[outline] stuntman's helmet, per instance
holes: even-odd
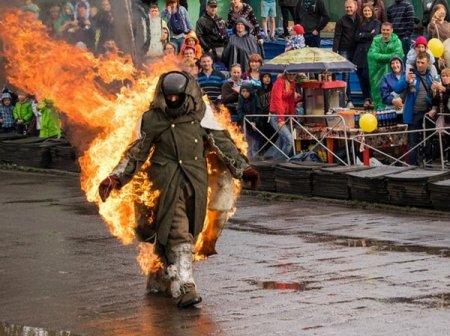
[[[183,105],[186,96],[185,92],[188,82],[187,76],[180,72],[174,71],[166,74],[163,79],[161,86],[167,106],[170,108],[177,108]]]

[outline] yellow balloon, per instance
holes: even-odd
[[[437,38],[433,38],[428,41],[428,47],[434,57],[439,58],[443,55],[444,51],[444,46],[442,42],[438,39]]]
[[[368,133],[372,132],[377,129],[377,119],[373,114],[369,113],[365,113],[361,115],[359,122],[360,127],[364,132]]]

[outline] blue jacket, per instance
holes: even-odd
[[[393,100],[395,96],[399,95],[394,91],[394,87],[399,80],[392,70],[391,71],[391,72],[383,76],[380,86],[380,92],[383,104],[386,105],[392,105],[392,100]],[[390,64],[394,59],[399,60],[402,66],[402,75],[404,74],[404,70],[405,70],[403,62],[401,58],[396,56],[395,56],[391,59]]]
[[[410,125],[414,124],[413,113],[418,91],[419,91],[419,86],[422,85],[420,79],[418,79],[418,74],[417,70],[414,70],[416,77],[416,82],[415,84],[416,92],[413,93],[409,92],[408,87],[409,83],[406,80],[406,74],[403,74],[399,81],[394,85],[394,91],[399,94],[406,90],[407,92],[403,112],[403,122]],[[430,88],[432,84],[432,78],[428,69],[426,75],[426,83]],[[431,109],[431,97],[429,97],[430,100],[429,103]]]

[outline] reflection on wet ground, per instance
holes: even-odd
[[[391,304],[401,303],[419,305],[429,308],[450,308],[450,293],[441,293],[439,294],[431,295],[427,295],[412,297],[401,297],[379,298],[361,298],[361,300],[373,300],[384,303]]]
[[[42,328],[16,325],[4,322],[0,322],[0,336],[78,336],[69,331],[53,331]]]
[[[363,247],[370,248],[373,250],[395,252],[411,252],[424,253],[432,255],[436,255],[442,257],[450,257],[450,249],[441,247],[435,247],[411,244],[404,244],[397,242],[385,240],[370,239],[361,237],[353,237],[340,235],[338,236],[320,232],[298,231],[295,234],[309,243],[332,243],[336,245],[348,247]],[[228,226],[229,229],[237,231],[255,232],[263,234],[278,235],[291,235],[291,233],[286,233],[281,230],[264,228],[250,224],[246,221],[237,221],[235,219],[231,219]],[[245,227],[240,226],[245,222]]]

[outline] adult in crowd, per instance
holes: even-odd
[[[200,63],[201,69],[197,76],[197,80],[202,91],[207,95],[210,102],[215,105],[217,104],[217,100],[221,93],[222,87],[226,79],[223,73],[219,71],[214,69],[214,61],[212,55],[208,54],[203,54],[200,59]]]
[[[172,275],[170,279],[170,294],[179,300],[177,304],[182,309],[201,303],[202,299],[197,292],[193,271],[193,256],[194,244],[204,225],[208,200],[208,175],[205,148],[213,148],[218,154],[217,160],[221,160],[233,177],[256,182],[258,174],[249,166],[246,158],[241,154],[227,134],[210,115],[209,122],[205,116],[208,111],[202,99],[201,91],[196,82],[190,75],[182,72],[169,72],[160,77],[150,110],[143,113],[141,123],[141,137],[129,146],[117,168],[99,185],[99,194],[102,200],[106,201],[112,190],[117,190],[130,181],[148,159],[151,163],[147,169],[155,190],[160,192],[157,204],[151,211],[154,220],[148,219],[136,229],[143,241],[150,240],[152,236],[155,241],[155,250],[164,264],[164,271]]]
[[[281,12],[282,18],[283,38],[287,38],[290,36],[288,28],[289,18],[289,13],[293,21],[295,21],[295,11],[298,0],[279,0],[279,4]]]
[[[275,41],[276,39],[275,35],[276,25],[275,21],[276,13],[276,0],[261,0],[261,12],[263,31],[267,42],[268,41]]]
[[[381,26],[381,34],[379,34],[374,37],[367,56],[368,60],[369,75],[370,81],[371,95],[376,109],[379,109],[383,107],[380,92],[380,86],[383,76],[390,71],[389,65],[392,58],[394,56],[404,57],[402,42],[399,38],[393,31],[392,24],[388,22],[384,22]]]
[[[228,16],[227,25],[229,29],[234,28],[236,24],[239,20],[243,18],[247,23],[250,29],[250,33],[256,37],[258,41],[258,43],[262,44],[263,40],[260,33],[260,27],[253,10],[251,6],[247,3],[243,3],[242,0],[231,0],[231,4],[230,8],[228,12]]]
[[[241,64],[245,66],[244,71],[248,71],[248,67],[247,63],[248,57],[252,54],[260,54],[260,50],[255,36],[250,34],[250,26],[248,22],[243,18],[239,18],[237,21],[233,30],[233,35],[230,37],[229,42],[225,48],[222,55],[222,61],[229,70],[231,65],[237,63]]]
[[[160,16],[159,7],[155,4],[151,4],[149,10],[149,41],[147,42],[148,46],[146,53],[149,56],[155,57],[160,56],[163,54],[164,41],[170,38],[163,35],[165,34],[164,29],[168,29],[167,24]]]
[[[183,53],[183,57],[181,61],[182,65],[182,68],[189,73],[194,77],[196,77],[198,73],[198,69],[197,62],[198,60],[195,55],[195,49],[189,46],[188,46],[184,49]]]
[[[305,32],[304,36],[306,45],[310,47],[320,47],[320,40],[321,42],[320,32],[323,30],[330,20],[327,10],[324,4],[323,0],[299,0],[296,6],[295,13],[295,22],[303,26]]]
[[[376,19],[381,23],[387,21],[386,13],[385,10],[385,6],[383,0],[357,0],[358,10],[358,14],[363,17],[363,9],[366,5],[370,5],[373,9],[373,14]]]
[[[166,7],[161,16],[167,23],[168,27],[170,31],[170,41],[177,45],[177,51],[178,53],[184,41],[186,33],[194,29],[189,17],[187,10],[184,6],[180,5],[179,0],[166,0]]]
[[[164,46],[163,48],[163,52],[164,56],[171,55],[175,56],[176,54],[176,48],[177,48],[176,44],[175,44],[171,42],[167,42]]]
[[[353,61],[353,57],[355,50],[355,35],[357,27],[360,25],[361,19],[357,12],[357,4],[355,0],[346,0],[344,4],[345,8],[346,14],[339,19],[336,23],[332,50],[338,53],[351,62]],[[349,73],[343,73],[343,80],[347,83],[346,94],[348,108],[353,108],[349,78]]]
[[[434,11],[436,5],[440,4],[444,6],[446,10],[446,16],[445,20],[450,22],[449,6],[448,5],[447,0],[422,0],[423,8],[423,12],[422,25],[423,27],[427,27],[431,21],[432,16],[432,12]]]
[[[217,0],[208,0],[206,4],[206,13],[197,20],[196,27],[196,33],[204,52],[211,54],[214,61],[220,61],[224,48],[228,42],[228,37],[225,20],[217,15]]]
[[[274,133],[274,129],[270,124],[270,102],[273,85],[271,73],[260,73],[261,83],[261,87],[257,89],[257,94],[261,108],[261,114],[265,115],[265,117],[260,119],[260,124],[256,126],[264,135],[268,139],[270,139]],[[261,147],[260,155],[270,148],[269,143],[266,139],[262,138],[260,143]]]
[[[403,122],[408,125],[408,130],[421,130],[423,127],[423,119],[425,114],[431,111],[432,107],[432,88],[433,80],[428,69],[430,64],[430,58],[428,53],[424,52],[420,52],[416,58],[416,67],[412,72],[404,74],[395,85],[394,89],[396,93],[400,94],[406,92],[405,102],[403,112]],[[421,132],[415,132],[413,133],[408,133],[408,146],[411,151],[408,155],[408,163],[414,165],[419,165],[418,154],[418,148],[411,150],[420,143],[421,137]],[[414,85],[414,89],[411,89],[411,85]]]
[[[374,8],[369,4],[364,4],[362,10],[362,20],[356,31],[354,39],[356,44],[352,62],[358,67],[356,71],[359,81],[363,96],[364,102],[363,104],[364,108],[373,108],[370,86],[369,73],[367,57],[370,47],[375,36],[379,34],[380,30],[381,24],[374,14]]]
[[[223,85],[221,91],[221,103],[229,110],[232,122],[237,122],[238,119],[237,114],[237,104],[241,86],[243,82],[241,78],[242,73],[242,69],[240,64],[237,63],[230,66],[230,78],[227,79]]]
[[[244,81],[248,81],[252,83],[252,85],[256,88],[261,87],[260,72],[259,70],[262,65],[263,61],[262,57],[258,54],[251,54],[248,58],[248,67],[247,65],[248,70],[242,74],[242,78]]]
[[[89,14],[87,5],[83,2],[79,2],[76,8],[77,17],[75,21],[71,21],[66,31],[69,42],[75,44],[78,42],[83,42],[87,47],[89,51],[94,52],[95,50],[95,42],[96,28],[89,18]]]
[[[106,41],[115,39],[114,26],[114,18],[111,5],[110,0],[102,0],[100,4],[100,9],[97,14],[95,20],[97,29],[99,34],[97,44],[97,53],[103,53],[102,47]]]
[[[393,31],[399,38],[401,40],[404,54],[406,55],[410,48],[411,42],[411,36],[413,32],[415,23],[415,15],[414,8],[411,3],[407,0],[395,0],[387,9],[387,21],[391,23],[393,27]]]
[[[450,23],[446,19],[447,14],[447,10],[445,6],[441,4],[437,4],[434,8],[431,14],[431,21],[427,28],[428,34],[430,39],[433,38],[437,38],[443,42],[449,38],[450,38]]]
[[[296,74],[294,73],[283,72],[283,75],[279,76],[274,83],[270,103],[270,123],[274,130],[278,132],[278,138],[274,145],[279,148],[273,151],[273,159],[285,160],[291,156],[293,147],[293,141],[289,121],[285,116],[290,116],[295,115],[295,99],[296,93],[295,89],[296,83],[295,84]]]
[[[387,107],[392,107],[398,112],[402,112],[404,103],[405,93],[397,94],[394,89],[396,85],[404,74],[404,70],[403,61],[399,56],[393,56],[390,62],[390,66],[391,72],[383,76],[380,89],[381,93],[382,103]]]

